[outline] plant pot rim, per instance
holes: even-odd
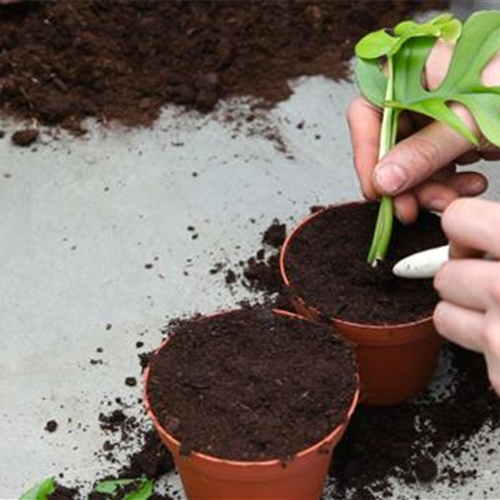
[[[287,288],[292,291],[292,296],[297,300],[299,300],[304,307],[315,312],[319,316],[326,316],[317,309],[306,304],[304,300],[294,292],[292,285],[286,270],[285,260],[292,241],[307,225],[330,209],[338,208],[346,206],[359,206],[370,202],[363,200],[353,200],[351,201],[341,202],[329,205],[302,219],[299,223],[286,238],[281,249],[279,259],[279,267],[282,280]],[[395,332],[411,328],[420,327],[432,322],[432,315],[416,320],[407,322],[383,324],[362,323],[354,321],[345,320],[335,316],[329,317],[330,321],[341,326],[352,329],[364,329],[368,328],[374,332],[385,332],[389,329]]]
[[[347,412],[345,421],[336,426],[331,432],[320,441],[295,454],[292,460],[306,455],[319,449],[333,441],[338,434],[342,433],[344,429],[350,420],[356,408],[359,401],[360,393],[359,374],[356,370],[355,374],[357,382],[356,388],[349,408]],[[229,465],[243,469],[253,467],[257,467],[282,466],[282,460],[278,459],[274,459],[262,461],[241,461],[219,458],[199,452],[191,452],[187,458],[197,459],[210,462],[213,464],[220,464]],[[153,410],[148,397],[148,385],[150,374],[150,367],[147,365],[143,375],[143,398],[147,413],[157,431],[161,431],[179,450],[181,445],[177,439],[161,425]],[[311,321],[298,314],[277,309],[270,310],[275,314],[286,316],[310,322]],[[240,309],[232,309],[228,310],[224,310],[198,318],[197,321],[204,321],[216,316],[238,312]],[[169,341],[173,337],[170,336],[162,342],[159,348],[155,350],[152,356],[156,356],[161,350],[165,348]]]

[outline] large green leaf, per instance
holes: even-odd
[[[56,482],[54,477],[50,477],[45,480],[41,483],[31,488],[30,490],[23,494],[20,500],[46,500],[55,490],[56,486]]]
[[[356,60],[355,71],[355,75],[357,84],[362,94],[371,102],[376,106],[381,107],[384,105],[385,95],[387,84],[387,79],[380,69],[378,60],[367,60],[359,58]]]
[[[431,38],[416,38],[409,41],[394,57],[394,99],[386,105],[423,114],[445,123],[473,143],[477,144],[478,140],[466,126],[449,107],[450,103],[457,102],[467,107],[475,119],[483,135],[492,143],[500,147],[500,87],[487,87],[482,84],[481,74],[485,66],[500,49],[500,11],[483,11],[472,15],[464,26],[462,34],[455,49],[447,75],[440,87],[433,91],[426,90],[423,86],[422,73],[433,42]]]

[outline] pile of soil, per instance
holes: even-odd
[[[165,104],[173,103],[204,111],[211,110],[222,97],[246,95],[262,98],[273,104],[288,97],[292,93],[287,81],[298,76],[321,74],[335,79],[346,78],[354,44],[361,35],[380,26],[390,26],[419,10],[445,7],[445,2],[431,0],[420,2],[402,0],[302,1],[247,0],[244,4],[236,0],[176,1],[136,0],[126,2],[109,0],[70,2],[60,1],[32,1],[0,6],[0,108],[4,113],[26,119],[35,119],[46,125],[60,125],[78,131],[84,118],[93,116],[104,123],[114,119],[131,126],[152,124]]]
[[[374,269],[367,262],[366,258],[372,237],[378,210],[378,203],[369,203],[362,205],[348,205],[326,209],[298,232],[289,247],[285,263],[292,290],[309,305],[317,309],[326,317],[335,317],[356,322],[376,324],[393,324],[418,320],[431,315],[438,299],[431,280],[406,280],[395,277],[392,273],[392,267],[398,260],[415,252],[446,244],[446,240],[438,217],[429,213],[422,213],[414,225],[408,226],[395,221],[392,243],[388,258]]]
[[[242,461],[257,461],[273,459],[287,460],[300,451],[318,442],[345,420],[357,386],[356,367],[352,350],[347,342],[334,334],[329,327],[275,314],[266,309],[254,308],[186,322],[174,332],[167,346],[151,359],[148,394],[152,407],[160,422],[181,444],[181,453],[188,454],[194,451],[204,452],[217,457]]]

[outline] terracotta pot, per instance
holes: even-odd
[[[375,325],[351,322],[334,317],[329,319],[336,329],[356,346],[362,392],[361,400],[369,404],[380,405],[389,405],[403,402],[419,394],[429,383],[437,364],[440,346],[442,341],[435,330],[432,317],[425,317],[418,321],[391,325]],[[306,304],[293,288],[286,267],[287,253],[295,238],[305,227],[321,216],[326,209],[315,213],[302,221],[287,238],[282,248],[280,256],[280,270],[283,282],[291,291],[295,308],[300,314],[314,321],[324,320],[324,316],[312,306]],[[365,202],[352,202],[336,206],[360,205]]]
[[[148,366],[144,374],[144,400],[147,412],[162,441],[171,452],[180,475],[187,498],[192,500],[317,500],[321,498],[333,450],[344,434],[350,419],[356,407],[359,396],[359,389],[355,393],[348,414],[347,421],[337,427],[321,441],[296,455],[294,459],[284,465],[278,460],[255,462],[244,462],[221,459],[195,452],[187,456],[180,454],[180,444],[160,423],[154,413],[148,399],[148,383],[150,370]],[[275,313],[296,317],[297,315],[281,311]],[[168,340],[162,344],[159,350],[167,348]]]

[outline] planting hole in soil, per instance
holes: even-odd
[[[208,498],[220,498],[225,492],[233,498],[319,498],[325,480],[332,451],[343,433],[357,398],[356,366],[351,346],[327,326],[315,324],[288,313],[256,308],[220,314],[183,323],[152,359],[146,374],[146,405],[162,438],[173,453],[189,498],[198,498],[199,491],[204,491]],[[202,476],[210,476],[210,492],[203,484]]]

